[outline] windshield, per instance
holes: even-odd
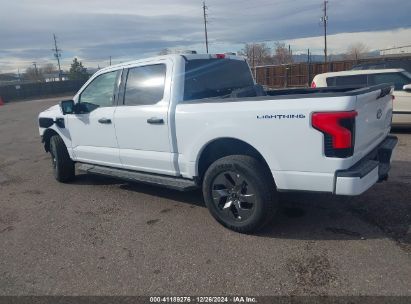
[[[190,60],[186,63],[185,76],[184,100],[190,100],[225,96],[230,94],[233,90],[253,86],[254,82],[249,68],[246,62],[241,60],[219,59],[198,59],[196,60]]]
[[[408,78],[410,83],[411,83],[411,73],[407,71],[404,71],[403,74]]]

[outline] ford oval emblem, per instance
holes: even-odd
[[[380,119],[382,116],[382,111],[380,108],[377,112],[377,116],[376,114],[377,119]]]

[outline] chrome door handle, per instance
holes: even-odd
[[[152,124],[164,124],[164,120],[161,118],[152,117],[152,118],[147,119],[147,123]]]
[[[102,118],[98,120],[99,123],[104,124],[111,124],[111,119],[106,118]]]

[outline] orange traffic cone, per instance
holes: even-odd
[[[0,106],[4,105],[5,103],[2,97],[0,95]]]

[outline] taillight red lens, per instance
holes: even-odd
[[[311,88],[316,88],[316,83],[313,81],[311,84]]]
[[[359,114],[355,111],[348,112],[330,112],[312,113],[312,126],[322,132],[325,136],[325,152],[326,156],[335,157],[346,157],[352,155],[354,143],[355,117]]]
[[[225,54],[216,54],[216,58],[219,59],[224,59],[226,57]]]

